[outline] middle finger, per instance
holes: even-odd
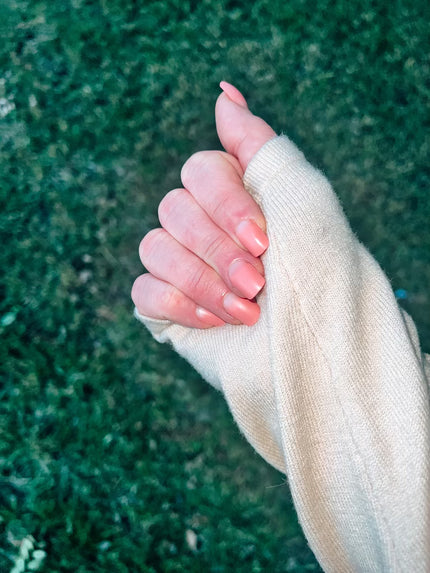
[[[223,320],[232,324],[237,324],[237,321],[250,325],[256,322],[260,313],[260,309],[256,303],[239,297],[230,291],[216,271],[178,242],[165,229],[154,229],[147,234],[142,241],[139,248],[142,263],[153,276],[173,285],[198,305],[210,311]]]
[[[175,189],[166,195],[159,206],[159,218],[164,229],[183,245],[216,270],[233,292],[249,299],[254,298],[264,285],[263,266],[260,260],[241,248],[221,229],[213,222],[188,191],[184,189]]]
[[[231,237],[231,239],[257,257],[261,255],[268,247],[268,239],[265,233],[265,218],[259,206],[244,187],[241,174],[236,160],[227,154],[219,151],[200,151],[191,156],[184,165],[181,172],[182,183],[212,220]]]

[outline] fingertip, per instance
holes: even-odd
[[[272,128],[262,119],[251,112],[248,107],[245,100],[240,92],[233,86],[225,82],[221,82],[223,93],[220,94],[216,102],[215,109],[215,115],[218,135],[222,144],[227,152],[237,158],[243,170],[245,170],[253,155],[270,139],[277,135]]]
[[[269,241],[267,235],[261,227],[254,221],[250,219],[245,219],[240,222],[236,228],[236,235],[243,246],[255,257],[260,257],[267,249],[269,245]]]
[[[139,276],[135,279],[130,293],[131,299],[136,308],[138,308],[138,309],[140,313],[139,305],[140,307],[141,294],[143,289],[143,285],[145,280],[146,275],[144,274]]]
[[[229,291],[224,297],[223,302],[224,309],[233,317],[239,320],[244,324],[248,326],[253,326],[259,319],[261,310],[257,303],[251,301],[240,297]]]
[[[229,83],[224,80],[220,82],[219,86],[231,101],[239,105],[244,108],[249,109],[245,98],[242,94],[236,87]]]

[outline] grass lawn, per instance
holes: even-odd
[[[422,1],[389,2],[364,0],[355,6],[348,1],[195,0],[2,0],[0,16],[0,220],[2,280],[0,286],[0,572],[36,570],[50,572],[299,572],[320,570],[300,530],[284,477],[259,459],[237,430],[221,397],[167,347],[156,344],[133,316],[129,292],[134,278],[142,272],[136,249],[142,236],[156,223],[156,205],[166,192],[179,184],[180,165],[196,150],[218,147],[212,112],[221,78],[235,83],[246,94],[251,108],[278,129],[290,135],[333,182],[355,231],[386,271],[394,288],[407,291],[403,303],[416,321],[424,350],[430,352],[430,285],[429,112],[429,3]]]

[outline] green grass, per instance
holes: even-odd
[[[258,572],[315,571],[319,569],[300,530],[284,478],[258,458],[234,425],[222,399],[167,347],[157,345],[132,315],[129,287],[141,270],[137,254],[138,241],[156,222],[156,206],[163,194],[179,183],[180,166],[193,151],[218,146],[212,117],[220,79],[232,80],[247,95],[251,108],[301,145],[310,159],[326,172],[340,196],[353,227],[386,271],[394,287],[409,292],[405,306],[415,319],[425,351],[430,351],[429,114],[429,2],[361,2],[357,11],[350,2],[206,1],[57,0],[4,0],[1,6],[0,88],[1,238],[0,263],[5,276],[0,287],[0,571],[10,572],[21,540],[30,535],[47,554],[42,570],[52,572],[159,571]],[[189,530],[197,535],[196,546],[186,537]]]

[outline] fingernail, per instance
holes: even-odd
[[[247,109],[248,107],[246,100],[239,90],[231,84],[225,81],[220,81],[220,87],[233,102]]]
[[[208,310],[201,307],[197,307],[196,310],[196,314],[199,320],[211,326],[222,326],[226,323],[225,322],[214,314],[209,311]]]
[[[246,298],[250,299],[254,298],[263,287],[265,283],[265,279],[260,274],[251,264],[246,261],[240,260],[235,260],[230,265],[228,272],[230,280],[233,286],[239,290]]]
[[[258,305],[249,301],[250,300],[243,299],[237,296],[233,293],[227,293],[224,297],[223,302],[224,308],[230,315],[239,320],[246,325],[251,326],[256,323],[260,315],[260,310]]]
[[[267,235],[264,232],[254,221],[248,219],[240,222],[236,229],[236,235],[244,247],[247,248],[250,253],[256,257],[260,256],[268,247],[269,243]]]

